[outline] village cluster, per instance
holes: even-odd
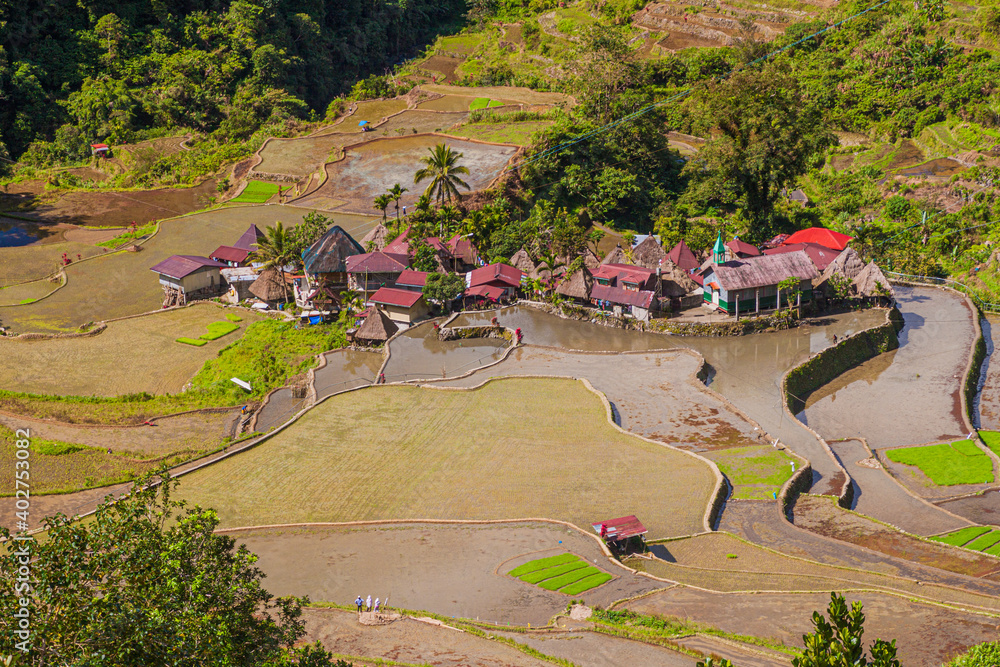
[[[434,249],[439,273],[460,275],[465,287],[446,302],[423,295],[429,272],[411,269],[414,250],[409,228],[396,238],[388,241],[388,229],[380,223],[359,241],[335,224],[302,254],[301,262],[286,267],[261,269],[253,254],[263,234],[254,224],[231,246],[221,246],[206,257],[174,255],[150,268],[157,273],[165,294],[164,307],[186,304],[193,300],[216,297],[230,303],[248,303],[257,310],[297,309],[304,323],[320,323],[340,310],[346,292],[357,293],[365,306],[351,339],[359,343],[377,343],[444,308],[462,307],[474,309],[508,303],[519,297],[549,296],[605,314],[646,323],[653,317],[672,316],[684,321],[715,313],[736,318],[853,296],[869,299],[892,297],[889,282],[873,261],[866,265],[848,244],[852,237],[820,227],[776,236],[759,248],[736,237],[725,243],[720,233],[713,247],[696,254],[681,240],[667,252],[653,235],[640,236],[630,248],[617,247],[601,260],[590,248],[583,252],[578,270],[566,271],[574,258],[552,270],[543,262],[536,263],[524,248],[511,257],[509,262],[484,265],[473,242],[459,235],[446,240],[434,237],[423,240]]]

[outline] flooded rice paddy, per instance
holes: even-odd
[[[388,383],[418,379],[440,379],[464,374],[494,362],[502,356],[504,349],[510,344],[504,339],[479,338],[439,341],[432,322],[426,322],[409,329],[395,338],[389,345],[390,357],[383,372]]]
[[[810,397],[800,418],[829,440],[864,436],[871,447],[878,449],[900,445],[917,444],[958,437],[968,433],[962,414],[961,384],[974,336],[973,313],[963,298],[942,290],[896,287],[897,300],[904,319],[904,327],[899,334],[900,348],[879,356],[840,377]]]

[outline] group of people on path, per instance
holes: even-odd
[[[373,604],[371,595],[368,595],[366,600],[359,595],[355,601],[359,615],[363,611],[371,611],[378,612],[380,609],[380,599],[376,597]]]

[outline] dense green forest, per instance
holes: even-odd
[[[244,140],[270,121],[321,115],[332,98],[349,90],[354,82],[370,74],[381,74],[439,33],[460,26],[465,6],[461,0],[122,0],[3,0],[0,4],[0,155],[42,163],[83,157],[92,141],[121,143],[179,127],[216,135],[220,142]]]

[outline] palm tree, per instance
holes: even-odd
[[[383,224],[386,220],[386,210],[388,206],[392,201],[392,197],[388,194],[383,194],[375,197],[373,203],[373,208],[381,211],[383,215]]]
[[[456,174],[469,174],[469,170],[465,167],[457,164],[464,155],[452,150],[442,143],[429,150],[430,156],[420,159],[426,166],[415,173],[414,183],[419,183],[424,180],[430,178],[431,182],[423,194],[429,196],[436,191],[439,202],[442,206],[447,198],[449,202],[453,195],[460,200],[460,195],[457,185],[469,190],[470,186],[459,178]]]
[[[296,259],[295,242],[292,233],[284,228],[282,221],[277,221],[274,227],[267,228],[264,237],[254,244],[257,248],[251,252],[249,259],[253,262],[259,262],[263,264],[265,269],[276,268],[280,271],[281,278],[285,293],[286,302],[288,298],[288,286],[285,277],[284,267]]]
[[[398,183],[389,189],[387,193],[395,203],[395,208],[398,222],[399,219],[399,201],[404,193],[408,192],[408,189],[400,187],[402,185]]]

